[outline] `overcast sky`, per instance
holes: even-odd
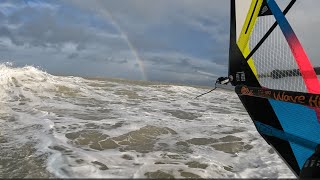
[[[229,0],[64,0],[0,0],[0,56],[1,62],[11,61],[16,66],[32,65],[37,66],[52,74],[98,77],[117,77],[134,79],[179,82],[207,85],[211,85],[215,77],[205,75],[205,72],[224,77],[227,73],[229,36]],[[304,32],[301,39],[311,57],[315,59],[319,50],[314,36],[318,34],[320,19],[318,11],[320,4],[319,0],[303,0],[304,4],[298,2],[296,6],[305,8],[297,12],[298,16],[290,20],[295,21],[293,27]],[[306,14],[312,17],[306,21]]]

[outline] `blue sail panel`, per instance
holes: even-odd
[[[316,113],[314,109],[304,106],[296,104],[274,100],[269,100],[283,128],[284,133],[285,132],[318,144],[320,144],[320,125],[318,121]],[[307,159],[314,153],[314,149],[311,149],[297,143],[289,141],[292,149],[297,160],[300,168],[301,168]]]

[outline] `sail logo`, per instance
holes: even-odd
[[[258,93],[260,96],[267,97],[267,98],[271,96],[272,92],[270,90],[260,89],[262,90],[258,90]]]
[[[261,11],[261,15],[262,15],[268,11],[269,10],[267,6],[264,6]]]
[[[304,168],[309,168],[307,167],[311,168],[316,167],[320,167],[320,160],[316,160],[312,159],[314,160],[307,160],[305,164],[304,163]]]
[[[273,98],[276,100],[287,102],[298,103],[304,105],[306,105],[312,107],[320,107],[320,96],[318,95],[314,95],[307,97],[303,95],[298,95],[300,96],[294,95],[288,95],[284,92],[277,92],[279,93],[274,92],[273,94]]]
[[[244,96],[245,95],[253,96],[253,90],[248,90],[250,89],[246,86],[244,86],[241,88],[241,92]]]
[[[245,74],[244,72],[237,72],[236,75],[236,79],[239,83],[239,81],[245,82],[246,81]]]
[[[312,107],[320,107],[320,100],[319,96],[311,96],[309,99],[309,105]]]
[[[267,1],[265,0],[263,0],[263,2],[260,9],[259,16],[265,16],[272,15],[272,13],[269,6],[268,5]]]
[[[304,104],[306,99],[306,97],[302,95],[298,96],[293,96],[285,94],[285,92],[280,92],[278,93],[274,93],[274,99],[287,102],[291,102]]]

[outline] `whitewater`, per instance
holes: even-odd
[[[114,178],[277,178],[293,178],[294,176],[281,159],[263,139],[258,133],[235,93],[219,90],[213,92],[198,99],[193,98],[210,88],[143,81],[133,81],[121,79],[101,78],[86,78],[67,76],[56,76],[52,75],[32,66],[14,67],[9,63],[0,64],[0,178]]]

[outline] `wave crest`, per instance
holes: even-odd
[[[14,101],[27,100],[31,101],[40,97],[47,97],[51,98],[59,94],[62,95],[75,95],[82,92],[86,85],[83,78],[68,76],[70,77],[56,76],[52,75],[44,71],[39,68],[33,66],[17,67],[13,67],[13,64],[9,62],[0,64],[0,101]]]

